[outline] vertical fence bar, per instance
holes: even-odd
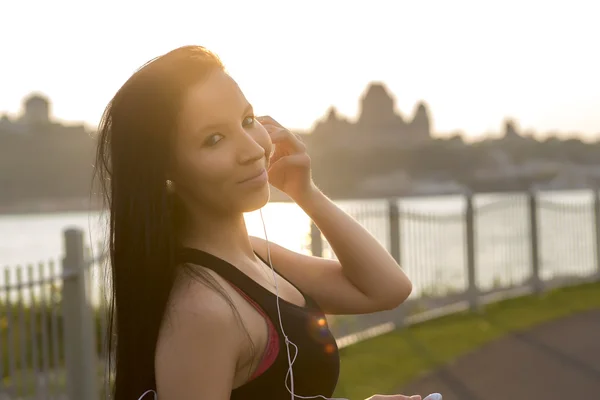
[[[36,398],[38,394],[38,390],[37,380],[39,372],[39,362],[38,345],[37,324],[39,309],[37,305],[34,282],[34,268],[31,264],[27,266],[27,275],[29,291],[30,305],[30,331],[31,361],[31,383],[33,394]]]
[[[48,284],[46,277],[44,263],[38,263],[38,273],[40,284],[40,323],[41,343],[42,347],[41,352],[42,361],[41,366],[42,372],[40,375],[41,399],[46,400],[48,399],[49,378],[49,353],[48,344],[49,340],[48,335],[48,314],[47,310],[48,304],[47,298]]]
[[[577,231],[583,231],[585,227],[581,222],[580,215],[585,215],[586,209],[586,204],[563,204],[565,219],[564,217],[565,224],[569,224],[569,214],[574,221],[571,225],[575,227]],[[574,235],[569,235],[569,247],[572,258],[570,261],[575,267],[572,273],[573,275],[578,276],[584,271],[584,252],[576,250],[579,243],[578,238]]]
[[[13,301],[11,298],[11,289],[12,283],[10,269],[6,268],[4,271],[4,278],[6,289],[6,305],[5,303],[6,319],[7,350],[8,360],[8,374],[9,382],[8,387],[9,391],[12,395],[16,395],[15,375],[16,367],[15,363],[16,359],[14,342],[15,340],[15,330],[13,312]]]
[[[428,283],[429,289],[429,293],[431,297],[439,297],[443,290],[438,283],[438,281],[435,277],[435,271],[437,267],[439,253],[428,250],[430,244],[436,236],[436,230],[442,230],[448,226],[436,219],[434,213],[430,211],[424,211],[422,214],[424,224],[423,229],[423,239],[422,241],[424,249],[424,261],[427,266],[423,271],[423,281]]]
[[[421,223],[421,229],[419,230],[418,241],[421,249],[421,253],[420,257],[423,267],[421,271],[421,280],[423,287],[427,288],[427,293],[428,297],[436,297],[436,289],[435,282],[430,281],[430,272],[435,263],[435,254],[428,249],[428,244],[431,239],[431,231],[432,223],[431,212],[428,210],[419,211],[419,219]]]
[[[58,372],[60,369],[60,358],[59,335],[59,326],[57,294],[55,286],[57,280],[55,275],[56,271],[55,265],[53,261],[49,261],[50,286],[52,295],[50,300],[51,308],[51,355],[51,370],[50,393],[52,397],[57,393],[58,379]]]
[[[312,220],[310,224],[311,230],[311,252],[313,256],[319,257],[323,257],[323,242],[321,232],[315,223]]]
[[[413,299],[421,297],[421,289],[416,281],[416,271],[418,267],[415,270],[416,263],[414,257],[414,247],[409,244],[409,238],[413,237],[413,227],[412,216],[410,212],[405,209],[404,204],[400,203],[400,207],[402,210],[402,217],[401,224],[404,224],[401,228],[402,232],[400,239],[402,242],[400,246],[403,254],[401,256],[405,265],[404,266],[410,276],[411,281],[413,285]]]
[[[528,194],[529,198],[529,209],[531,252],[531,276],[530,283],[535,294],[540,294],[543,290],[543,283],[541,279],[540,270],[539,249],[537,201],[536,193],[534,190],[530,190]]]
[[[466,253],[468,286],[467,291],[467,299],[471,311],[477,311],[480,309],[479,294],[476,271],[475,248],[475,226],[474,215],[473,194],[469,191],[466,195],[465,220],[466,236]]]
[[[64,333],[65,353],[67,376],[68,398],[75,399],[98,400],[99,395],[97,377],[97,359],[95,351],[95,338],[93,320],[93,311],[86,291],[87,275],[89,271],[86,264],[83,236],[83,232],[78,229],[68,229],[64,232],[65,248],[65,256],[63,262],[63,268],[65,275],[63,286],[63,299]]]
[[[415,274],[418,284],[421,289],[421,293],[422,297],[428,297],[431,295],[430,290],[425,279],[426,274],[427,262],[426,255],[429,253],[423,249],[423,242],[425,234],[426,221],[423,212],[419,212],[416,210],[412,210],[414,221],[413,230],[409,246],[415,248],[414,256],[415,258],[415,263],[418,267]]]
[[[389,245],[390,253],[394,259],[400,266],[402,269],[400,237],[400,212],[397,199],[393,198],[388,200],[389,237]],[[405,307],[401,306],[396,309],[393,315],[393,321],[397,328],[404,325],[406,313]]]
[[[389,235],[389,239],[390,253],[397,263],[401,265],[400,230],[400,211],[396,199],[391,199],[388,201],[389,211],[389,228],[390,230]]]
[[[21,266],[16,266],[16,273],[17,285],[18,289],[17,296],[19,335],[20,369],[20,386],[19,395],[26,395],[26,383],[28,366],[27,363],[27,331],[25,321],[24,289],[23,270]]]

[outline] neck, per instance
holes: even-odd
[[[253,249],[249,238],[243,213],[225,215],[209,212],[195,212],[189,217],[187,226],[184,229],[182,240],[182,246],[199,249],[229,261],[240,262],[247,260],[255,260]]]

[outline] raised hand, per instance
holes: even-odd
[[[285,193],[295,201],[301,199],[315,189],[312,179],[310,158],[306,151],[306,147],[299,137],[285,128],[271,117],[267,116],[257,117],[258,122],[265,127],[271,138],[272,142],[275,146],[275,151],[271,157],[268,170],[269,182],[275,187]]]

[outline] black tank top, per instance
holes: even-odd
[[[339,354],[335,339],[327,325],[325,315],[313,299],[304,293],[289,281],[304,297],[307,305],[301,307],[280,298],[279,303],[282,323],[287,337],[299,348],[293,365],[294,385],[294,394],[305,397],[321,395],[327,398],[332,397],[339,375]],[[287,350],[284,337],[280,327],[277,311],[276,295],[256,282],[227,261],[197,249],[185,248],[180,251],[180,262],[194,264],[211,269],[239,290],[260,307],[273,324],[279,338],[279,346],[278,353],[272,364],[258,376],[232,391],[231,400],[246,399],[283,400],[291,397],[285,385],[288,368]],[[290,358],[294,359],[295,347],[290,344]],[[256,254],[266,265],[270,264]],[[285,279],[277,270],[276,266],[272,267]],[[289,377],[287,385],[291,388]]]

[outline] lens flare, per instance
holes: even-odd
[[[330,340],[330,333],[328,328],[328,324],[326,318],[321,315],[318,315],[313,318],[309,319],[308,326],[308,330],[312,338],[317,341],[324,344]]]

